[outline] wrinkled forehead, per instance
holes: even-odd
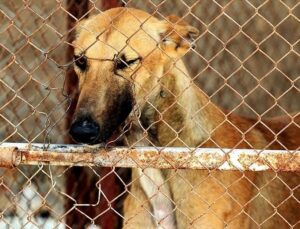
[[[145,56],[152,52],[156,48],[159,35],[156,30],[155,24],[159,20],[149,15],[138,15],[136,16],[129,12],[122,12],[117,15],[112,15],[102,14],[94,16],[78,24],[77,33],[77,37],[74,43],[75,49],[75,54],[85,53],[85,55],[91,58],[102,58],[109,59],[113,58],[115,54],[126,52],[124,53],[135,54],[141,56]]]

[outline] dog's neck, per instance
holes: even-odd
[[[224,116],[221,110],[210,102],[208,97],[194,83],[189,75],[182,61],[177,61],[176,64],[170,64],[166,65],[163,71],[162,77],[158,79],[155,83],[160,85],[148,99],[148,100],[139,110],[141,113],[133,124],[129,134],[130,144],[138,142],[138,145],[149,145],[153,144],[157,146],[186,146],[195,147],[208,139],[211,132],[221,121],[219,120],[224,120]],[[147,132],[149,137],[144,137]],[[139,141],[139,138],[143,138],[143,141]]]

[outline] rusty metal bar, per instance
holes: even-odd
[[[144,168],[150,167],[162,169],[209,169],[232,170],[244,170],[259,171],[271,169],[283,171],[300,171],[300,151],[270,150],[234,149],[215,149],[199,148],[195,149],[185,148],[176,148],[168,147],[164,148],[148,147],[139,147],[130,149],[121,147],[107,149],[97,146],[65,145],[51,145],[45,149],[43,144],[33,144],[31,145],[19,143],[5,143],[0,146],[0,154],[12,152],[16,155],[9,158],[18,158],[18,161],[11,161],[10,164],[16,165],[21,164],[32,165],[43,164],[47,164],[65,166],[90,166]],[[0,165],[5,164],[0,162]]]

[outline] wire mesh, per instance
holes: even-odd
[[[82,113],[94,112],[93,118],[105,117],[106,113],[97,108],[109,101],[120,102],[127,94],[117,93],[114,87],[127,77],[135,86],[133,95],[136,102],[131,113],[117,126],[112,125],[123,113],[116,110],[110,114],[106,127],[109,136],[104,147],[123,145],[129,152],[139,146],[154,147],[155,154],[151,154],[151,160],[142,161],[145,151],[138,159],[127,153],[106,160],[111,162],[107,168],[93,162],[78,168],[79,161],[71,165],[54,166],[42,156],[32,165],[19,165],[13,169],[0,169],[0,227],[15,228],[223,228],[298,228],[300,224],[299,150],[300,144],[300,71],[300,2],[296,0],[265,1],[255,0],[209,0],[87,1],[0,1],[0,148],[2,154],[7,153],[2,146],[12,141],[16,146],[23,142],[29,150],[37,143],[42,143],[42,150],[52,149],[51,144],[70,143],[69,129]],[[217,159],[208,154],[207,158],[195,158],[198,170],[193,169],[191,159],[182,163],[182,153],[175,162],[173,157],[163,153],[169,147],[184,147],[184,154],[194,157],[196,151],[202,148],[217,148],[224,158],[219,159],[225,166],[212,162]],[[94,15],[103,14],[105,9],[122,5],[126,10],[99,17],[99,22],[108,20],[107,28],[103,31],[92,23],[79,22]],[[131,7],[140,9],[173,27],[169,33],[153,34],[156,28],[165,29],[158,24],[150,29],[151,19],[139,15]],[[175,36],[181,43],[176,43],[175,51],[191,41],[182,58],[185,68],[178,56],[173,56],[165,49]],[[144,83],[135,78],[135,71],[142,75],[150,71],[152,78],[161,77],[151,89],[151,81]],[[88,56],[88,68],[98,70],[88,75],[91,79],[82,80],[85,71],[78,68],[82,62],[82,55]],[[200,33],[193,37],[188,36],[177,29],[189,25],[194,26]],[[262,155],[273,149],[281,150],[277,160],[258,159]],[[161,66],[161,62],[154,62],[158,51],[165,57],[164,74],[154,67]],[[253,149],[248,156],[230,157],[238,148]],[[99,146],[86,147],[91,159]],[[146,33],[150,37],[130,42],[141,33]],[[196,100],[203,101],[200,108],[189,106]],[[123,164],[134,165],[132,170],[115,166]],[[100,92],[107,90],[105,85],[113,92],[106,97]],[[200,96],[191,96],[191,89],[199,91]],[[84,94],[84,86],[91,82],[88,92]],[[71,146],[65,144],[61,150],[67,152]],[[175,83],[163,80],[171,75]],[[265,170],[268,164],[269,171],[254,172],[246,170]],[[226,166],[234,170],[220,172]],[[130,34],[137,22],[138,30]],[[154,46],[146,55],[143,50]],[[175,21],[167,15],[178,15]],[[143,110],[135,105],[145,103]],[[234,161],[248,166],[239,167]],[[115,81],[105,79],[109,74]],[[249,163],[249,155],[256,160]],[[178,80],[175,75],[179,75],[184,79]],[[174,168],[161,170],[152,168]],[[199,116],[206,116],[204,122]]]

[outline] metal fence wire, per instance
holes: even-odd
[[[163,228],[167,229],[198,228],[300,228],[300,2],[296,0],[149,0],[145,1],[123,0],[10,1],[0,0],[0,167],[0,221],[0,228]],[[79,142],[101,144],[77,145],[70,137],[69,130],[77,121],[81,129],[96,124],[96,135],[91,136],[73,131],[73,138]],[[106,11],[116,7],[125,7]],[[132,7],[148,13],[142,13]]]

